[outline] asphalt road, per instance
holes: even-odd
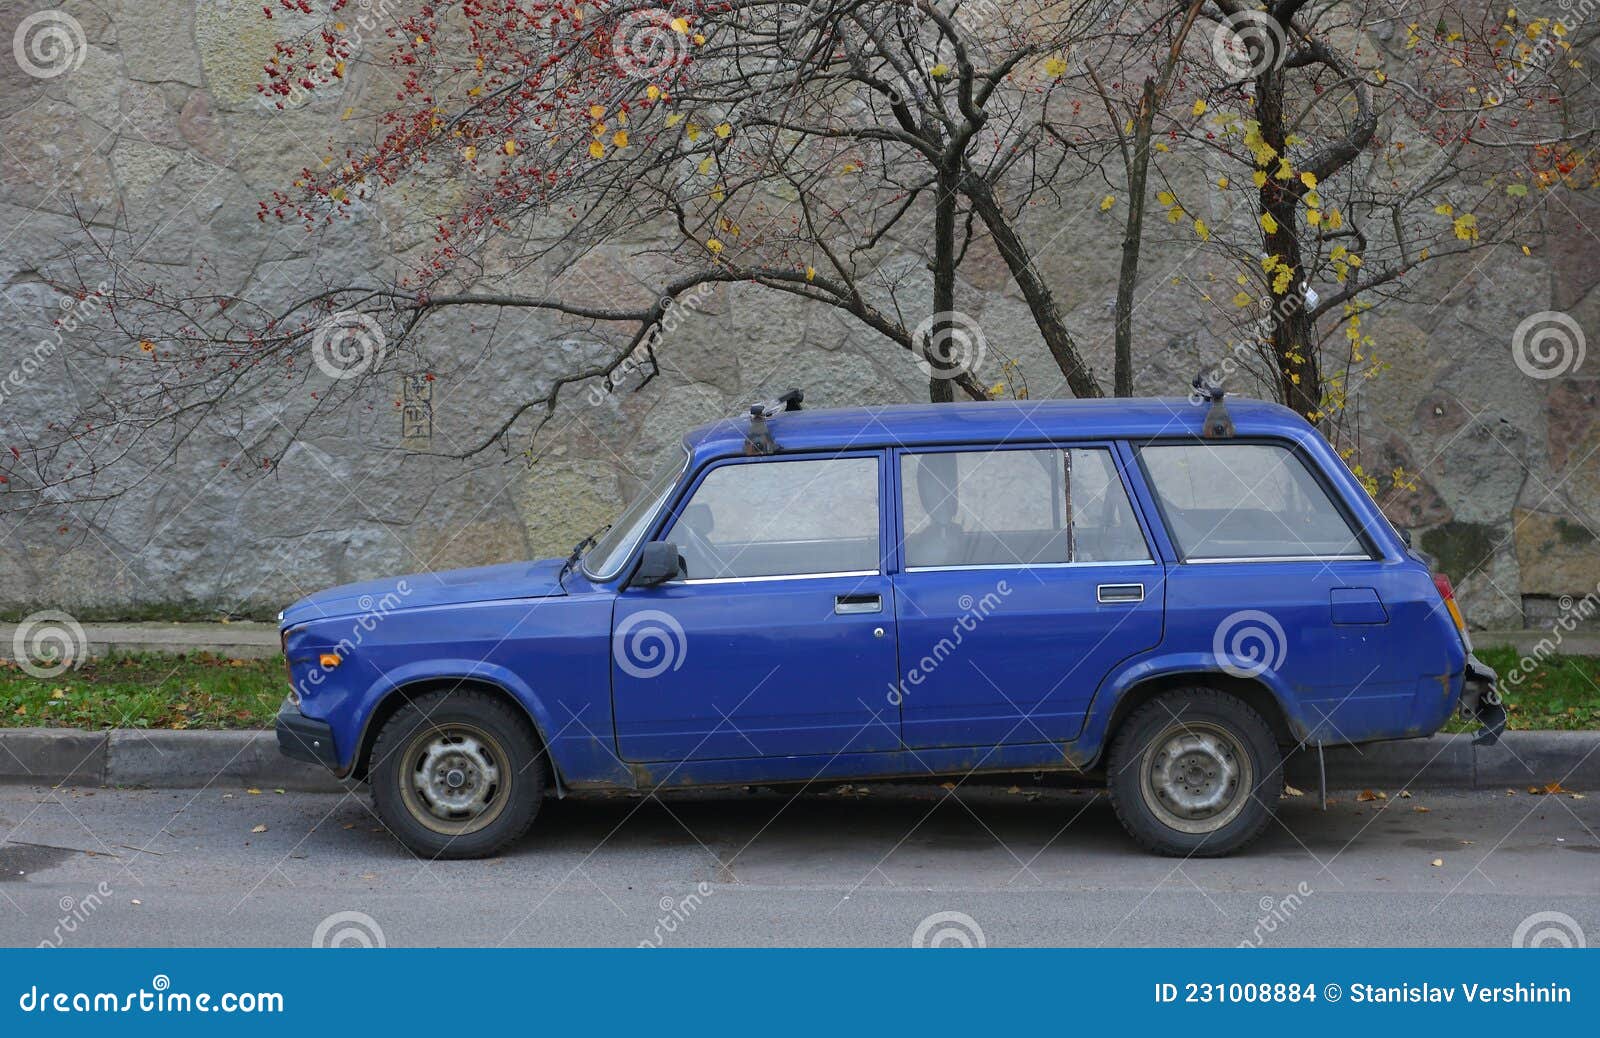
[[[382,829],[364,796],[210,790],[181,792],[0,788],[0,944],[85,946],[310,945],[325,919],[348,912],[322,928],[324,944],[381,939],[389,945],[901,946],[921,942],[1009,945],[1510,945],[1520,923],[1539,912],[1560,912],[1600,942],[1600,797],[1417,792],[1413,797],[1361,803],[1345,792],[1325,815],[1309,797],[1283,800],[1280,821],[1262,841],[1234,859],[1181,861],[1145,856],[1127,842],[1101,793],[871,788],[867,794],[788,798],[769,793],[550,803],[531,836],[494,861],[429,863],[417,860]]]

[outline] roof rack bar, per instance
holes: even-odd
[[[745,455],[769,455],[777,452],[778,448],[769,428],[768,420],[782,413],[801,410],[804,398],[802,389],[794,388],[772,399],[752,404],[749,409],[750,425],[746,435]]]
[[[1201,434],[1203,438],[1229,438],[1235,436],[1235,426],[1224,402],[1226,393],[1221,372],[1214,365],[1202,368],[1191,383],[1194,391],[1190,398],[1197,403],[1210,403],[1205,416]]]

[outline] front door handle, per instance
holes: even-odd
[[[1144,601],[1144,586],[1141,582],[1130,584],[1102,584],[1097,586],[1097,601],[1101,603],[1138,603]]]
[[[880,594],[844,594],[836,596],[835,601],[834,612],[840,615],[880,613],[882,609],[882,599]]]

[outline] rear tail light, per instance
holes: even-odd
[[[1453,621],[1464,644],[1470,650],[1471,646],[1468,631],[1462,614],[1456,601],[1452,583],[1447,575],[1441,573],[1433,575],[1433,581],[1442,601]]]

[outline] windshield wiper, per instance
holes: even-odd
[[[558,580],[563,579],[579,561],[585,550],[594,545],[611,527],[612,523],[606,523],[578,542],[574,547],[564,563],[558,576]]]

